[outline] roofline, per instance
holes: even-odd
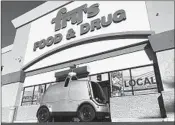
[[[73,1],[48,1],[44,3],[31,10],[20,16],[16,18],[11,21],[14,26],[16,29],[22,26],[35,20],[54,11],[55,10],[64,6],[70,3],[71,2]]]

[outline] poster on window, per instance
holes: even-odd
[[[123,94],[123,76],[122,71],[114,71],[116,72],[111,72],[110,74],[111,78],[110,76],[111,79],[112,91],[112,96],[122,96]]]
[[[44,92],[44,85],[40,85],[38,86],[25,88],[24,97],[23,95],[22,105],[26,105],[39,104],[39,103]]]

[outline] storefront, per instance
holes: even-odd
[[[18,88],[16,91],[16,100],[14,101],[15,107],[12,114],[13,117],[11,121],[16,122],[21,122],[25,121],[32,122],[36,122],[36,112],[39,106],[39,101],[42,95],[47,89],[49,85],[54,84],[57,79],[56,73],[60,72],[69,71],[70,67],[75,64],[80,69],[86,68],[79,74],[83,75],[80,79],[86,79],[99,83],[106,95],[109,102],[110,102],[111,120],[114,121],[121,118],[150,118],[154,117],[159,118],[164,118],[167,116],[162,96],[163,85],[156,53],[158,50],[162,51],[166,49],[173,49],[174,45],[170,42],[168,46],[159,45],[155,43],[156,33],[151,29],[146,6],[144,1],[131,2],[127,1],[123,2],[119,1],[113,1],[109,2],[105,1],[96,2],[92,1],[83,2],[79,1],[59,3],[63,5],[54,5],[58,2],[47,2],[32,11],[42,10],[46,5],[51,7],[46,14],[31,20],[27,23],[25,18],[29,13],[17,18],[12,21],[17,29],[17,39],[14,44],[24,41],[24,52],[22,57],[22,61],[20,65],[20,71],[15,73],[18,75],[9,74],[12,79],[5,81],[4,85],[10,83],[17,83]],[[175,31],[173,29],[170,34]],[[7,74],[4,79],[8,77]]]

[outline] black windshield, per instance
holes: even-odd
[[[102,89],[98,83],[92,82],[91,81],[92,91],[93,89],[93,93],[95,100],[97,98],[101,100],[103,102],[105,102],[106,98],[104,93]]]

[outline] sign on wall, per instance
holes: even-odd
[[[66,28],[68,22],[71,22],[72,25],[76,25],[82,24],[79,26],[80,32],[79,36],[80,35],[81,36],[88,33],[89,32],[93,32],[96,30],[107,27],[111,25],[111,23],[119,23],[125,20],[126,20],[126,14],[125,10],[121,9],[116,11],[112,14],[110,12],[107,17],[103,16],[101,18],[97,18],[93,20],[89,23],[83,23],[83,15],[86,16],[87,14],[87,18],[91,18],[96,16],[99,12],[100,11],[99,6],[101,4],[95,3],[97,4],[94,4],[89,7],[87,7],[87,4],[85,4],[68,12],[66,8],[63,8],[59,10],[55,18],[52,19],[51,23],[54,24],[55,24],[55,31],[58,31]],[[57,44],[61,42],[63,37],[65,37],[60,33],[57,34],[53,36],[50,36],[47,38],[40,41],[35,42],[34,45],[33,51],[35,51],[38,49],[36,48],[42,49],[46,47],[49,47],[53,45]],[[70,28],[69,30],[68,28],[66,35],[65,34],[66,40],[69,40],[74,38],[78,35],[76,35],[76,31],[72,28]]]
[[[25,57],[23,66],[24,65],[45,53],[58,47],[69,43],[75,41],[85,38],[104,34],[120,32],[133,31],[146,31],[150,30],[146,8],[144,1],[85,1],[87,2],[81,1],[75,1],[38,19],[32,22],[31,23],[31,27]],[[56,62],[52,62],[48,57],[42,64],[52,65]],[[78,50],[77,53],[81,53],[85,55],[89,51],[84,51],[83,47],[82,50]],[[37,65],[30,69],[30,70],[38,68],[41,68],[41,65]],[[57,55],[64,57],[65,55],[55,54],[55,59],[59,59]],[[98,51],[102,48],[102,45],[95,49]],[[70,53],[69,56],[70,58],[73,53]],[[117,44],[115,44],[115,48],[117,48]]]

